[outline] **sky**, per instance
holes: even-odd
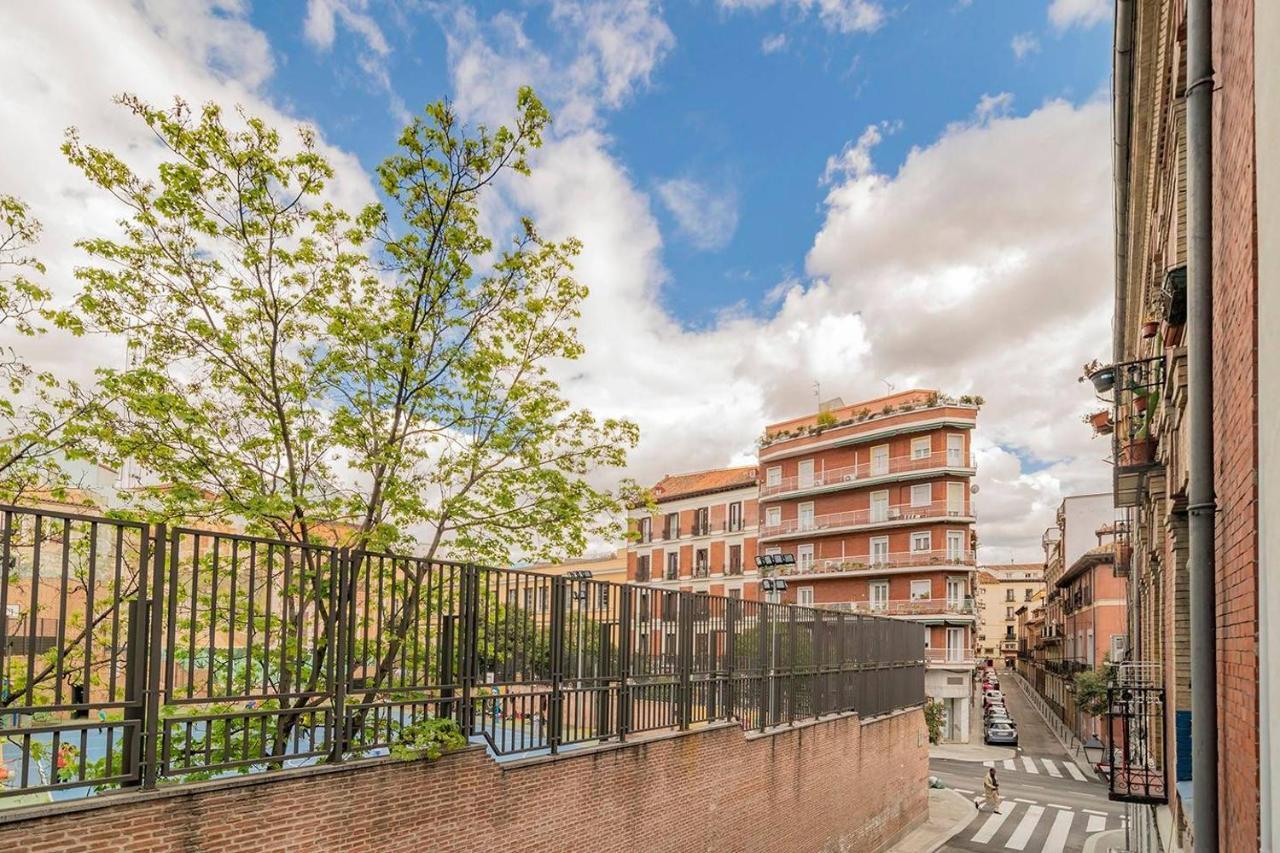
[[[111,96],[128,91],[160,104],[174,98],[242,107],[281,128],[303,122],[316,128],[337,173],[333,194],[351,207],[376,197],[371,170],[394,149],[397,132],[424,104],[449,97],[469,121],[494,125],[510,117],[519,85],[532,85],[555,116],[530,177],[506,183],[485,220],[499,227],[517,213],[531,215],[548,237],[578,236],[585,244],[576,274],[591,290],[579,326],[587,355],[559,372],[569,399],[602,415],[632,417],[643,434],[627,474],[645,483],[675,472],[751,462],[763,425],[816,409],[818,394],[850,402],[913,386],[985,397],[976,438],[980,557],[993,563],[1039,559],[1039,540],[1063,496],[1109,489],[1108,449],[1079,420],[1096,402],[1076,380],[1083,362],[1108,353],[1112,280],[1109,95],[1111,8],[1106,0],[569,0],[482,2],[412,0],[100,0],[66,16],[58,3],[32,4],[0,29],[1,192],[25,198],[46,227],[39,251],[58,299],[74,294],[73,268],[85,260],[73,241],[110,230],[118,212],[87,188],[57,150],[68,126],[144,165],[159,155]],[[88,376],[96,364],[124,362],[120,342],[51,338],[30,348],[35,365]]]

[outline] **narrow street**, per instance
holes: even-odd
[[[929,769],[948,787],[973,800],[981,796],[984,775],[991,766],[996,770],[1003,801],[1000,814],[975,810],[973,819],[939,849],[945,851],[978,851],[1021,850],[1060,853],[1083,850],[1086,839],[1102,831],[1123,829],[1123,807],[1109,801],[1104,784],[1088,775],[1066,753],[1028,701],[1011,673],[1001,679],[1009,711],[1018,725],[1020,745],[1010,758],[986,761],[933,758]],[[973,713],[981,714],[980,700]]]

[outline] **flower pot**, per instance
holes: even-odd
[[[1094,413],[1090,416],[1089,421],[1095,432],[1099,434],[1109,434],[1112,430],[1111,413],[1107,409]]]
[[[1137,439],[1127,446],[1121,448],[1119,464],[1126,467],[1133,466],[1142,466],[1151,464],[1154,459],[1155,440],[1151,438]]]
[[[1139,396],[1134,399],[1134,410],[1139,413],[1147,411],[1147,398],[1144,396]]]
[[[1105,367],[1095,372],[1088,377],[1094,386],[1097,393],[1105,393],[1109,391],[1114,387],[1115,379],[1115,370],[1111,367]]]
[[[1155,321],[1147,321],[1141,328],[1141,338],[1148,339],[1155,337],[1159,329],[1159,323]]]

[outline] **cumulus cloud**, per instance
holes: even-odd
[[[1028,32],[1015,35],[1011,41],[1011,49],[1016,59],[1020,60],[1033,53],[1039,52],[1040,48],[1040,44],[1038,39],[1033,34]]]
[[[843,33],[867,32],[876,30],[885,20],[885,12],[880,4],[871,0],[718,0],[719,7],[731,11],[744,10],[759,11],[775,6],[804,19],[814,13],[826,30]]]
[[[1088,28],[1109,19],[1113,5],[1109,0],[1053,0],[1048,11],[1049,18],[1056,28],[1065,29],[1075,26]]]
[[[736,195],[731,189],[716,193],[704,184],[689,178],[674,178],[660,183],[657,190],[660,199],[676,221],[683,236],[697,248],[704,250],[716,250],[725,247],[731,240],[738,224],[738,205]]]
[[[781,52],[786,50],[788,43],[788,39],[786,33],[774,33],[765,36],[761,42],[761,50],[765,55]]]

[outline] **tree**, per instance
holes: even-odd
[[[940,701],[929,699],[925,702],[924,715],[930,744],[939,744],[942,738],[945,718],[944,704]]]
[[[464,559],[502,564],[514,553],[540,560],[579,553],[593,534],[615,534],[613,516],[631,489],[603,490],[590,480],[597,470],[621,467],[639,435],[634,423],[597,417],[565,400],[550,370],[582,353],[574,324],[587,291],[571,275],[578,242],[545,240],[528,218],[504,244],[480,231],[480,204],[501,178],[529,173],[528,156],[550,118],[530,89],[520,90],[512,127],[466,128],[449,103],[434,104],[400,134],[398,150],[376,170],[386,202],[348,213],[325,199],[333,174],[309,129],[288,144],[261,120],[242,114],[232,128],[219,107],[157,109],[130,95],[118,101],[150,128],[166,157],[153,178],[138,175],[118,156],[69,134],[63,150],[90,182],[115,197],[129,211],[117,234],[79,242],[95,263],[79,270],[78,316],[87,329],[128,338],[135,357],[126,368],[98,371],[116,405],[95,412],[90,432],[103,459],[134,459],[159,485],[139,493],[136,512],[151,519],[243,520],[250,530],[296,543],[327,542],[352,548],[357,566],[341,600],[349,600],[362,573],[377,571],[398,607],[379,660],[361,660],[365,704],[379,691],[412,636],[429,563],[443,548]],[[293,582],[307,597],[280,636],[307,636],[301,627],[327,618],[333,579],[314,551],[302,550]],[[269,661],[261,666],[264,691],[313,693],[332,648],[321,636],[303,668],[273,674]],[[373,561],[363,556],[377,549],[413,547],[410,530],[428,530],[419,561]],[[282,716],[269,755],[281,755],[291,728],[315,699],[301,698]],[[254,629],[268,632],[284,616],[264,612]]]
[[[1074,686],[1075,702],[1078,708],[1091,716],[1098,717],[1105,715],[1108,709],[1107,687],[1111,683],[1114,666],[1107,661],[1101,668],[1076,673],[1073,678]]]
[[[7,392],[0,400],[0,501],[15,503],[36,493],[60,493],[69,484],[61,459],[78,455],[77,428],[80,419],[95,402],[73,382],[60,383],[51,373],[34,371],[12,346],[0,348],[0,383]],[[0,195],[0,331],[34,339],[45,331],[41,322],[54,316],[48,308],[51,292],[29,276],[46,272],[42,263],[29,253],[38,240],[42,227],[24,202],[10,195]]]

